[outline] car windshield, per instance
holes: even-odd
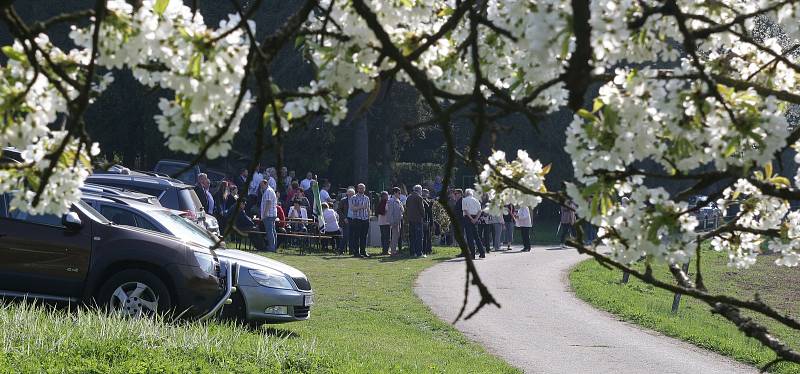
[[[148,213],[167,229],[171,233],[178,238],[184,240],[209,248],[215,247],[217,243],[215,239],[203,229],[181,217],[166,210],[153,210]]]

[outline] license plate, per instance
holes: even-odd
[[[313,295],[308,295],[304,296],[304,306],[309,306],[313,305],[314,301],[313,300]]]

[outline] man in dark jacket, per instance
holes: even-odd
[[[349,198],[355,194],[355,191],[353,187],[349,187],[347,190],[346,196],[339,201],[337,209],[337,212],[340,218],[340,228],[342,232],[343,239],[339,241],[340,248],[338,254],[348,253],[348,250],[350,238],[349,211]]]
[[[212,195],[210,191],[210,180],[205,173],[200,173],[197,177],[197,183],[195,187],[195,191],[203,207],[204,211],[208,214],[212,214],[214,210],[214,200]]]
[[[410,228],[409,235],[411,253],[416,257],[428,257],[423,252],[423,225],[425,214],[424,200],[421,195],[422,193],[422,189],[421,185],[414,185],[412,194],[407,197],[406,204],[406,216],[408,220]]]

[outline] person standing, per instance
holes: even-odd
[[[438,198],[442,190],[443,186],[443,181],[441,176],[437,175],[432,185],[433,192],[435,198]]]
[[[432,254],[432,235],[434,227],[433,207],[434,201],[430,197],[430,191],[426,189],[422,189],[422,195],[423,199],[425,216],[424,216],[423,239],[423,254],[427,255]]]
[[[351,213],[351,218],[350,222],[351,228],[351,251],[354,252],[354,257],[361,257],[366,258],[370,257],[366,249],[367,237],[369,228],[370,206],[369,197],[365,196],[366,186],[360,182],[357,186],[356,194],[349,199],[349,209]]]
[[[238,191],[243,192],[247,190],[246,188],[246,184],[248,175],[248,169],[246,168],[241,168],[240,170],[240,174],[236,177],[234,182],[236,186]]]
[[[267,169],[267,171],[265,177],[268,181],[268,185],[274,190],[272,191],[277,191],[276,172],[275,168],[271,167]]]
[[[207,214],[214,214],[214,199],[210,191],[210,180],[205,173],[199,173],[197,176],[197,184],[195,187],[195,191],[199,198],[204,209]]]
[[[390,226],[388,217],[387,212],[387,206],[389,198],[388,192],[382,190],[380,199],[376,206],[376,213],[378,220],[378,224],[380,229],[382,252],[383,255],[387,255],[389,252],[390,232]]]
[[[561,233],[560,242],[562,247],[565,247],[566,238],[568,234],[574,238],[576,234],[574,226],[576,221],[576,216],[575,212],[576,206],[572,201],[567,201],[566,204],[561,206],[560,211],[561,215],[560,224],[562,230]]]
[[[339,217],[344,217],[340,223],[342,234],[342,239],[340,242],[339,254],[348,253],[353,254],[353,249],[350,245],[352,239],[351,236],[352,235],[350,222],[351,214],[349,207],[349,198],[355,195],[355,191],[353,187],[349,187],[346,192],[346,196],[339,201],[338,208]]]
[[[476,247],[480,254],[480,258],[485,258],[484,248],[478,235],[477,228],[476,226],[481,214],[481,204],[474,196],[474,190],[470,189],[465,189],[462,201],[463,218],[462,220],[464,228],[467,244],[470,250],[472,258],[475,259],[476,255]]]
[[[530,230],[532,226],[532,216],[530,211],[527,206],[522,206],[517,210],[516,219],[516,224],[520,229],[522,238],[523,246],[522,252],[527,252],[531,250],[530,237]]]
[[[491,227],[492,237],[492,243],[494,252],[500,251],[501,245],[501,240],[504,223],[502,215],[489,215],[488,221]]]
[[[321,185],[321,190],[319,191],[320,197],[321,202],[325,203],[329,203],[333,202],[329,192],[331,185],[331,183],[327,180],[323,179]]]
[[[503,236],[503,243],[507,246],[507,250],[510,250],[513,243],[513,237],[515,225],[515,218],[516,213],[513,205],[510,204],[505,207],[505,210],[503,216],[504,225]]]
[[[403,205],[400,201],[400,189],[397,187],[392,187],[392,197],[387,202],[387,219],[390,226],[390,256],[398,256],[398,246],[400,239],[401,228],[403,219],[404,209]]]
[[[410,227],[409,236],[411,254],[416,257],[428,257],[423,254],[423,225],[425,212],[424,211],[424,202],[422,196],[422,189],[421,185],[415,185],[412,189],[412,193],[407,197],[405,205],[406,215]]]
[[[266,251],[277,252],[277,234],[275,226],[275,222],[278,217],[277,210],[277,195],[270,185],[265,181],[266,188],[264,190],[262,196],[260,210],[265,229],[267,245]]]
[[[313,179],[313,173],[309,171],[307,174],[306,178],[301,181],[299,185],[301,189],[305,191],[309,189],[311,186],[311,182]]]
[[[259,196],[261,183],[263,179],[263,174],[261,173],[261,169],[260,164],[254,173],[247,191],[248,200],[249,206],[259,208],[255,205],[259,203]]]

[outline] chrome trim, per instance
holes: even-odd
[[[30,293],[1,290],[0,291],[0,296],[13,297],[23,298],[30,299],[40,299],[45,300],[66,302],[75,303],[79,302],[77,298],[58,296],[51,295]]]
[[[205,314],[198,318],[199,321],[203,321],[211,317],[217,313],[227,302],[231,295],[236,285],[234,285],[234,272],[238,273],[239,267],[238,263],[227,262],[226,285],[226,290],[221,299],[217,303],[214,307]]]

